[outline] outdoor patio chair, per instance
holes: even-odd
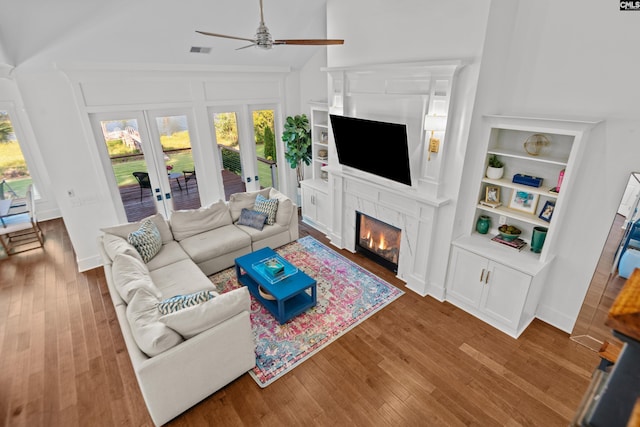
[[[149,177],[149,174],[146,172],[134,172],[132,173],[138,182],[138,183],[140,187],[140,201],[142,201],[143,191],[146,188],[151,190],[151,185]]]
[[[29,250],[43,247],[44,241],[44,236],[39,226],[36,215],[35,206],[35,201],[32,186],[31,184],[28,188],[25,199],[27,212],[21,214],[3,217],[4,226],[0,225],[0,242],[5,250],[6,254],[10,255]]]
[[[196,173],[195,170],[187,171],[188,170],[183,170],[184,179],[186,188],[188,194],[188,182],[189,180],[194,179],[197,181]]]

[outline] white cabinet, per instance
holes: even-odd
[[[533,319],[533,311],[526,308],[537,305],[539,294],[533,287],[540,282],[534,282],[533,276],[458,247],[454,247],[452,253],[447,291],[447,300],[506,333],[514,337],[518,336]]]
[[[327,224],[326,220],[329,216],[328,207],[328,195],[326,191],[326,188],[314,186],[315,182],[310,180],[301,182],[302,204],[302,221],[327,234]]]
[[[329,163],[329,116],[327,102],[310,102],[310,121],[312,144],[312,163],[310,169],[310,176],[305,175],[305,179],[301,182],[302,202],[302,216],[304,222],[325,233],[328,231],[327,224],[331,215],[328,200],[328,172],[324,169]]]
[[[473,200],[463,200],[460,205],[471,208],[465,212],[466,229],[453,242],[446,283],[446,299],[512,336],[517,337],[535,317],[538,302],[544,287],[544,281],[555,256],[558,239],[571,237],[562,235],[562,223],[565,219],[565,206],[574,186],[574,181],[589,131],[597,122],[499,116],[485,116],[483,120],[484,131],[478,155],[468,162],[468,167],[474,170],[461,185],[473,189]],[[520,250],[492,241],[502,221],[523,230],[520,237],[528,244]],[[485,174],[489,158],[495,154],[505,165],[503,178],[489,179]],[[545,227],[547,232],[541,252],[537,253],[530,250],[534,227]],[[514,183],[512,178],[517,174],[543,179],[541,187]],[[476,232],[476,222],[479,215],[490,216],[491,226],[487,234]],[[538,133],[550,142],[534,153],[528,142]],[[488,194],[499,195],[500,206],[494,207],[483,205]],[[554,205],[552,216],[543,215],[545,205]],[[562,171],[563,179],[559,192],[554,191]],[[526,199],[529,204],[520,203]]]

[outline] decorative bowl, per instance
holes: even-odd
[[[514,226],[510,226],[505,224],[499,227],[499,231],[503,239],[507,241],[511,241],[514,240],[520,236],[521,232],[521,230]]]

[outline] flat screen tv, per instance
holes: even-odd
[[[340,164],[411,186],[411,180],[406,125],[330,114],[330,117],[338,159]]]

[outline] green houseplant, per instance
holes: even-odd
[[[489,157],[488,162],[486,173],[487,178],[494,179],[499,179],[503,177],[504,171],[504,162],[497,157],[498,156],[494,154]]]
[[[286,117],[282,139],[285,144],[285,158],[291,167],[296,170],[296,175],[298,186],[304,177],[304,171],[302,163],[309,165],[312,159],[311,140],[311,134],[309,120],[305,114]]]

